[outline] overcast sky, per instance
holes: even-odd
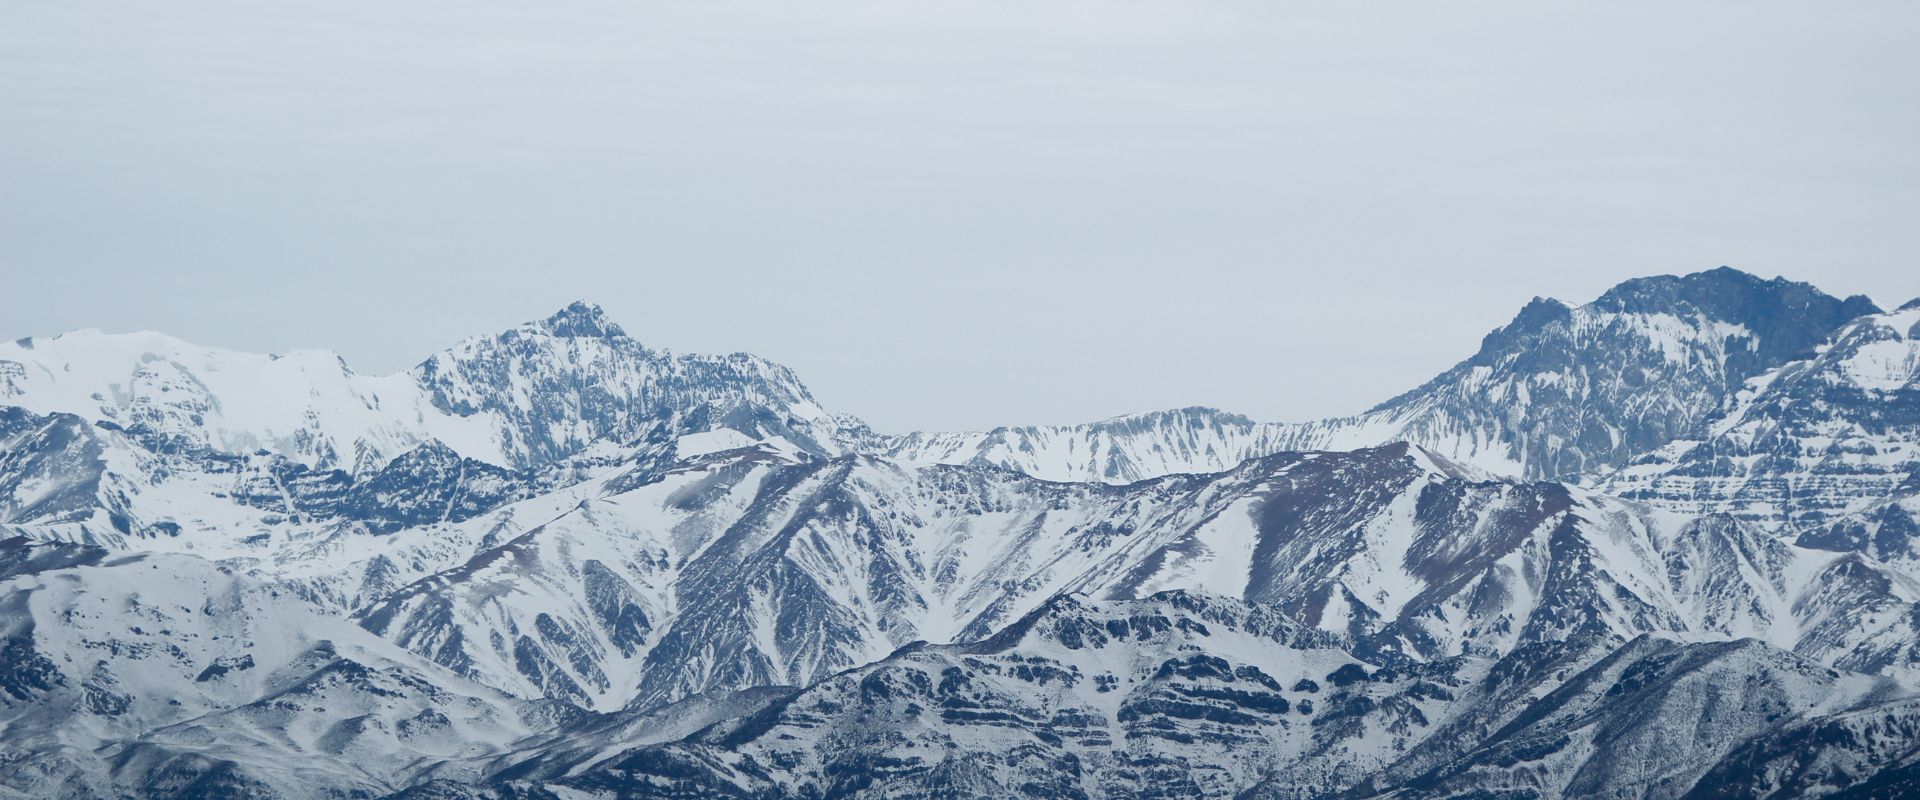
[[[1897,305],[1920,292],[1920,3],[1879,3],[1230,3],[923,3],[31,2],[0,0],[0,336],[146,328],[249,351],[332,348],[363,372],[402,370],[441,346],[591,298],[644,342],[682,352],[754,351],[797,368],[824,404],[893,431],[1084,421],[1137,410],[1206,403],[1277,421],[1359,411],[1450,366],[1536,294],[1584,303],[1624,277],[1732,266]]]

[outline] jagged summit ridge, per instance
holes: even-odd
[[[537,468],[574,455],[600,442],[627,445],[662,424],[683,435],[720,427],[741,427],[750,437],[787,436],[803,449],[823,453],[844,452],[866,433],[858,420],[826,414],[791,370],[751,355],[677,355],[651,349],[630,338],[596,305],[579,301],[544,319],[455,345],[406,372],[377,377],[356,373],[332,353],[311,351],[265,356],[198,346],[163,335],[80,333],[0,344],[0,403],[112,424],[160,452],[200,451],[235,456],[266,449],[313,467],[363,473],[424,442],[438,441],[469,457],[511,469]]]
[[[1864,294],[1837,299],[1806,282],[1793,281],[1779,275],[1769,280],[1725,265],[1713,269],[1681,276],[1667,275],[1630,279],[1610,289],[1593,302],[1601,310],[1643,313],[1679,313],[1688,308],[1699,309],[1717,318],[1753,320],[1764,317],[1791,317],[1796,310],[1806,309],[1823,318],[1844,320],[1881,310]]]
[[[578,300],[542,320],[524,325],[523,329],[559,337],[609,338],[626,337],[625,332],[611,320],[599,305],[583,300]]]
[[[634,342],[596,305],[583,300],[500,335],[471,339],[427,359],[406,374],[378,377],[358,376],[331,354],[256,357],[129,335],[56,364],[58,345],[0,345],[0,391],[27,408],[111,421],[152,436],[237,454],[263,445],[311,465],[364,471],[421,442],[434,438],[471,457],[506,467],[531,468],[580,452],[596,441],[632,442],[660,423],[679,434],[738,428],[750,438],[785,437],[801,450],[823,454],[860,450],[918,462],[996,465],[1052,479],[1123,483],[1171,473],[1220,471],[1251,456],[1291,449],[1344,449],[1404,439],[1491,473],[1557,478],[1601,472],[1698,430],[1746,380],[1812,347],[1846,321],[1873,308],[1865,298],[1835,299],[1808,285],[1723,269],[1626,281],[1584,307],[1538,297],[1483,341],[1479,352],[1442,375],[1358,416],[1300,424],[1258,423],[1239,415],[1201,407],[1143,413],[1084,425],[1000,427],[988,432],[874,435],[857,419],[823,411],[797,376],[782,366],[751,355],[676,355]],[[251,386],[312,384],[321,372],[332,385],[309,400],[274,395]],[[76,360],[113,365],[91,379],[73,380],[60,371]],[[251,372],[250,386],[216,386],[208,372]]]
[[[1508,324],[1488,333],[1477,352],[1448,371],[1359,415],[1307,423],[1259,423],[1203,408],[1141,415],[1085,425],[999,428],[987,433],[915,434],[894,440],[890,453],[910,460],[995,464],[1055,479],[1125,482],[1171,471],[1215,471],[1252,456],[1283,450],[1348,449],[1404,439],[1486,472],[1532,478],[1565,478],[1604,473],[1680,437],[1696,433],[1725,408],[1744,382],[1809,351],[1855,317],[1878,311],[1866,297],[1834,298],[1807,284],[1759,277],[1724,267],[1700,273],[1629,280],[1582,307],[1536,296]]]
[[[1920,307],[1859,317],[1818,349],[1754,381],[1731,410],[1699,435],[1683,438],[1648,454],[1599,483],[1608,490],[1669,508],[1721,510],[1786,528],[1833,522],[1849,515],[1874,513],[1876,501],[1905,496],[1909,478],[1920,466]]]
[[[12,406],[0,410],[0,538],[0,620],[0,794],[33,796],[484,797],[1309,797],[1666,796],[1780,785],[1813,797],[1837,788],[1826,769],[1909,789],[1920,631],[1920,463],[1912,459],[1920,310],[1874,313],[1817,332],[1850,305],[1801,285],[1720,271],[1629,282],[1586,306],[1537,299],[1448,374],[1363,416],[1307,425],[1269,425],[1204,407],[1129,415],[1087,425],[885,437],[821,408],[791,371],[751,355],[677,355],[633,341],[589,304],[446,349],[410,372],[372,379],[324,357],[252,357],[151,337],[79,335],[0,346]],[[1677,430],[1668,442],[1615,474],[1612,459]],[[1609,476],[1652,477],[1616,497]],[[1570,469],[1582,483],[1532,479]]]

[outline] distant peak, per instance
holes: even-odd
[[[1913,299],[1900,306],[1897,310],[1904,311],[1920,308],[1920,296]]]
[[[1507,325],[1491,332],[1482,341],[1480,354],[1502,353],[1517,346],[1530,337],[1551,326],[1572,319],[1572,309],[1567,304],[1555,299],[1536,296],[1523,307]]]
[[[1665,311],[1682,302],[1707,297],[1724,296],[1734,292],[1750,293],[1763,290],[1770,283],[1756,275],[1726,266],[1680,276],[1668,274],[1628,279],[1612,287],[1593,303],[1602,310],[1638,312],[1653,310]],[[1780,288],[1794,285],[1778,277],[1773,283]]]
[[[1719,280],[1734,280],[1750,282],[1759,282],[1763,280],[1759,276],[1725,265],[1694,273],[1684,277],[1691,278],[1707,278]],[[1781,277],[1775,277],[1776,281],[1786,281]]]
[[[1249,425],[1253,424],[1250,419],[1242,415],[1207,406],[1195,406],[1130,413],[1102,420],[1098,425],[1109,425],[1161,421],[1174,421],[1186,419],[1197,419],[1239,423]]]
[[[545,319],[526,326],[539,332],[558,337],[577,338],[604,338],[625,337],[624,331],[609,319],[602,308],[596,304],[582,300],[574,302]]]
[[[1767,279],[1736,269],[1724,266],[1683,276],[1663,275],[1631,279],[1614,286],[1590,305],[1596,310],[1616,313],[1685,315],[1698,312],[1719,320],[1742,324],[1755,331],[1796,326],[1809,327],[1816,340],[1834,327],[1861,314],[1879,311],[1866,297],[1836,298],[1812,285],[1779,277]]]
[[[1558,299],[1536,296],[1525,305],[1515,317],[1514,323],[1557,319],[1567,317],[1572,308]]]

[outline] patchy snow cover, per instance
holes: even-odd
[[[465,681],[281,590],[192,557],[114,554],[75,545],[36,545],[0,539],[0,643],[0,752],[8,766],[0,772],[0,785],[37,798],[160,795],[187,785],[206,795],[258,793],[282,797],[315,797],[342,791],[387,792],[416,781],[436,763],[501,752],[540,722],[538,708]]]
[[[1698,786],[1740,746],[1790,724],[1815,725],[1904,709],[1903,691],[1882,680],[1827,671],[1754,641],[1689,644],[1647,636],[1624,642],[1583,637],[1500,658],[1464,657],[1423,664],[1353,651],[1349,640],[1302,627],[1262,607],[1200,594],[1173,592],[1133,601],[1105,602],[1060,595],[987,640],[947,646],[912,646],[801,690],[770,694],[691,736],[598,750],[537,750],[482,788],[441,783],[424,789],[421,796],[461,797],[542,792],[584,797],[1075,797],[1079,796],[1314,797],[1337,795],[1451,796],[1477,788],[1502,787],[1525,796],[1584,796],[1603,792],[1670,799]],[[1880,747],[1851,757],[1862,771],[1898,761],[1905,753]]]
[[[0,343],[0,404],[115,424],[166,450],[199,447],[237,456],[264,449],[316,468],[339,468],[360,475],[423,443],[438,441],[462,455],[502,467],[529,469],[570,457],[602,441],[630,442],[660,423],[692,434],[727,428],[745,429],[754,438],[785,436],[814,452],[839,452],[868,435],[856,420],[828,415],[788,370],[752,355],[680,356],[650,349],[627,337],[594,306],[577,303],[548,318],[489,337],[476,337],[431,357],[411,371],[385,376],[359,376],[334,354],[318,351],[258,355],[194,345],[157,333],[112,334],[90,331]]]
[[[1915,308],[1839,324],[1861,308],[1799,285],[1721,272],[1629,282],[1580,309],[1538,300],[1456,369],[1361,416],[1307,425],[1268,425],[1202,408],[1138,415],[1088,425],[886,437],[820,407],[787,369],[750,356],[679,356],[640,346],[589,305],[453,347],[400,376],[358,377],[327,355],[245,356],[144,334],[21,340],[0,351],[0,533],[21,556],[0,597],[21,609],[7,637],[9,720],[0,748],[29,794],[70,781],[94,794],[414,792],[437,798],[513,786],[581,797],[691,781],[712,792],[819,793],[830,775],[847,794],[952,790],[990,796],[1165,788],[1192,795],[1296,796],[1301,786],[1444,794],[1467,784],[1551,795],[1607,787],[1668,797],[1777,720],[1819,726],[1825,715],[1872,714],[1920,676],[1920,473],[1912,453]],[[1501,476],[1593,475],[1638,458],[1612,478],[1584,487]],[[1650,785],[1613,767],[1654,750],[1665,757]],[[237,598],[246,613],[207,617],[195,599]],[[79,653],[103,647],[110,681],[93,679]],[[1727,709],[1694,734],[1671,735],[1704,708]],[[1845,762],[1876,770],[1898,759],[1870,748]],[[347,676],[283,693],[297,672]],[[203,642],[157,660],[169,636]],[[1769,686],[1732,699],[1715,685]]]
[[[1006,466],[1048,479],[1124,483],[1170,473],[1220,471],[1248,458],[1286,450],[1349,450],[1403,440],[1488,473],[1530,478],[1560,478],[1608,470],[1702,428],[1743,384],[1825,339],[1849,320],[1876,309],[1864,298],[1834,299],[1805,284],[1757,278],[1725,268],[1681,277],[1666,276],[1628,281],[1580,308],[1538,298],[1505,327],[1488,334],[1478,353],[1435,379],[1363,414],[1308,423],[1257,423],[1232,414],[1201,408],[1133,415],[1084,425],[1001,428],[986,433],[914,434],[892,440],[886,452],[905,461]],[[1894,353],[1889,364],[1862,364],[1878,376],[1913,370]]]
[[[1816,350],[1751,383],[1737,397],[1737,404],[1698,438],[1680,439],[1595,482],[1600,489],[1688,513],[1724,511],[1783,530],[1818,525],[1870,509],[1884,498],[1907,491],[1902,488],[1920,466],[1920,385],[1914,374],[1920,362],[1920,338],[1913,336],[1920,308],[1861,317]]]

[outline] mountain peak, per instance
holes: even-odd
[[[1536,296],[1523,307],[1508,324],[1491,332],[1484,337],[1477,358],[1493,354],[1503,353],[1517,346],[1531,336],[1556,323],[1562,323],[1571,319],[1572,308],[1557,299]],[[1395,398],[1376,408],[1392,404],[1401,398]]]
[[[1091,424],[1101,427],[1125,427],[1156,423],[1194,423],[1205,421],[1252,426],[1253,420],[1242,415],[1207,406],[1194,405],[1178,408],[1122,414]]]
[[[1767,280],[1728,266],[1682,276],[1664,275],[1633,279],[1620,283],[1588,306],[1599,312],[1686,317],[1699,315],[1712,320],[1740,325],[1757,338],[1757,354],[1766,362],[1773,363],[1813,346],[1843,324],[1862,315],[1881,312],[1870,299],[1859,295],[1840,300],[1811,284],[1778,277]]]
[[[624,331],[610,319],[599,305],[579,299],[541,321],[529,323],[526,327],[545,334],[564,338],[617,338],[626,336]]]
[[[1827,328],[1860,315],[1880,311],[1867,297],[1834,298],[1811,284],[1778,277],[1769,280],[1728,266],[1723,266],[1682,276],[1662,275],[1631,279],[1618,284],[1592,303],[1592,307],[1601,311],[1635,313],[1671,313],[1692,309],[1707,313],[1711,317],[1731,322],[1768,321],[1782,317],[1817,316]]]
[[[1778,278],[1770,282],[1750,273],[1726,266],[1684,275],[1659,275],[1629,279],[1612,287],[1592,304],[1600,310],[1620,312],[1654,312],[1669,311],[1684,303],[1700,304],[1702,300],[1727,299],[1737,295],[1750,295],[1797,285]]]

